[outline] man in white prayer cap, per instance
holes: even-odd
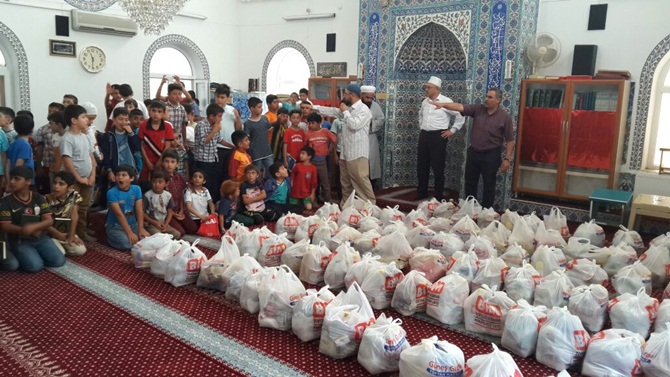
[[[428,187],[430,168],[434,172],[434,198],[438,200],[444,200],[445,166],[447,139],[463,126],[465,119],[459,112],[434,107],[431,102],[450,103],[454,101],[440,93],[442,80],[432,75],[426,84],[425,89],[427,97],[422,101],[419,113],[419,122],[420,130],[417,155],[417,196],[414,200],[421,200],[428,197]]]
[[[373,100],[376,89],[374,86],[366,85],[361,87],[361,101],[370,108],[372,115],[372,119],[369,132],[369,156],[370,178],[373,182],[373,186],[376,186],[376,181],[382,177],[379,140],[378,135],[384,127],[385,117],[381,107],[378,103]]]

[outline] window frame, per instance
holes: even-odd
[[[660,127],[659,120],[663,106],[663,94],[670,94],[670,85],[665,85],[666,78],[670,82],[670,51],[661,60],[657,66],[653,79],[650,100],[650,104],[648,110],[648,121],[647,130],[648,140],[644,149],[645,155],[643,160],[645,169],[657,171],[659,166],[655,161],[657,156],[660,152],[656,149],[657,139]],[[670,107],[670,98],[667,105],[666,106]],[[664,127],[670,127],[669,124]]]
[[[156,53],[163,49],[171,49],[176,51],[184,57],[189,65],[192,74],[188,76],[179,76],[181,81],[185,84],[187,90],[194,90],[196,81],[198,80],[194,63],[190,58],[188,54],[177,46],[173,45],[164,45],[157,49],[152,55],[149,65],[149,85],[150,95],[154,98],[156,88],[152,88],[151,83],[152,79],[162,80],[163,75],[168,75],[168,83],[172,82],[172,76],[175,73],[157,72],[151,72],[151,63],[155,57]],[[163,91],[167,91],[167,84],[163,86]],[[167,95],[167,92],[165,93],[161,93],[161,95]]]
[[[309,63],[307,59],[301,51],[291,46],[286,46],[276,51],[270,59],[266,75],[266,86],[265,90],[267,93],[280,94],[289,94],[292,92],[296,92],[301,88],[308,88],[309,79],[311,75],[309,67]],[[304,84],[296,84],[296,87],[285,93],[281,91],[281,85],[278,79],[281,77],[281,68],[284,63],[282,62],[292,55],[301,57],[305,67],[307,76],[306,76]],[[278,66],[276,70],[277,76],[276,78],[270,79],[272,71],[274,70],[273,63],[277,57],[282,59],[277,62]],[[281,52],[284,56],[278,56]],[[293,50],[291,51],[285,51],[287,50]]]

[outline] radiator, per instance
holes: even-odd
[[[634,194],[646,194],[666,196],[670,196],[670,174],[659,175],[658,173],[654,173],[638,172],[635,177]]]

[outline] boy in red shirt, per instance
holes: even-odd
[[[283,138],[283,148],[284,164],[290,172],[298,160],[301,149],[305,146],[305,132],[299,127],[301,120],[301,111],[296,109],[289,112],[291,125],[284,133]]]
[[[306,210],[311,210],[312,206],[315,201],[315,193],[317,185],[317,167],[310,162],[315,153],[313,148],[306,146],[301,149],[299,156],[301,162],[296,164],[291,174],[291,181],[292,183],[290,195],[289,204],[300,204],[304,206]]]
[[[175,138],[172,125],[164,120],[164,114],[166,110],[166,106],[162,103],[158,101],[152,101],[149,106],[150,119],[142,123],[139,130],[139,137],[142,141],[142,150],[143,164],[140,176],[140,182],[148,182],[150,173],[159,161],[164,151],[170,147]]]
[[[307,119],[309,128],[306,134],[306,145],[314,149],[315,154],[311,161],[316,167],[318,174],[318,179],[320,186],[320,196],[319,200],[323,202],[331,202],[330,184],[329,180],[328,163],[327,159],[334,149],[337,142],[337,137],[330,131],[321,127],[322,117],[316,113],[311,113]]]

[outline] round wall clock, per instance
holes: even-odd
[[[89,46],[84,48],[79,55],[80,62],[85,70],[92,73],[97,73],[103,70],[106,64],[106,57],[103,51],[98,47],[93,46]]]

